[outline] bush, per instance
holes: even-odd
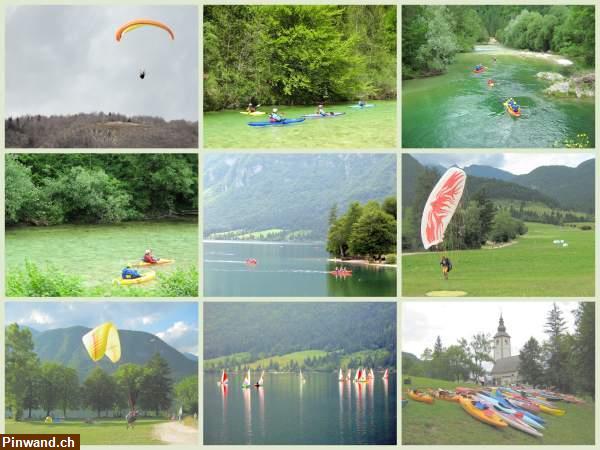
[[[52,266],[50,266],[44,272],[34,263],[26,261],[24,270],[9,271],[6,278],[7,282],[6,293],[8,297],[68,297],[81,296],[83,293],[82,281],[80,277],[69,275],[62,273]]]
[[[397,255],[394,253],[390,253],[392,254],[386,254],[385,256],[385,260],[387,264],[396,264],[397,262]]]
[[[197,267],[193,266],[188,269],[177,269],[173,272],[169,274],[158,274],[159,284],[157,291],[157,296],[172,297],[198,297],[198,272]]]

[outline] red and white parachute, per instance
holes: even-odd
[[[464,171],[454,167],[447,170],[440,179],[431,192],[424,207],[421,224],[421,236],[424,248],[426,249],[443,241],[446,228],[455,212],[463,193],[466,181],[466,175]]]

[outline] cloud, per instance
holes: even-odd
[[[21,325],[50,325],[55,322],[53,318],[48,314],[35,309],[31,311],[29,316],[18,320],[17,323]]]
[[[181,352],[187,352],[197,354],[198,344],[198,332],[197,328],[188,324],[183,321],[177,321],[166,330],[155,334],[161,339]]]

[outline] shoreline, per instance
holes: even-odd
[[[352,259],[354,260],[343,260],[336,258],[327,258],[328,263],[329,262],[333,262],[345,264],[364,265],[368,266],[385,267],[396,268],[398,264],[387,264],[370,262],[366,260]]]

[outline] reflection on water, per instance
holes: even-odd
[[[243,375],[230,373],[229,386],[224,388],[216,386],[217,375],[208,372],[204,378],[204,444],[396,444],[396,390],[395,375],[390,374],[390,380],[382,380],[379,372],[373,380],[366,383],[350,381],[338,381],[336,373],[304,373],[304,383],[298,373],[265,373],[264,387],[241,389]]]

